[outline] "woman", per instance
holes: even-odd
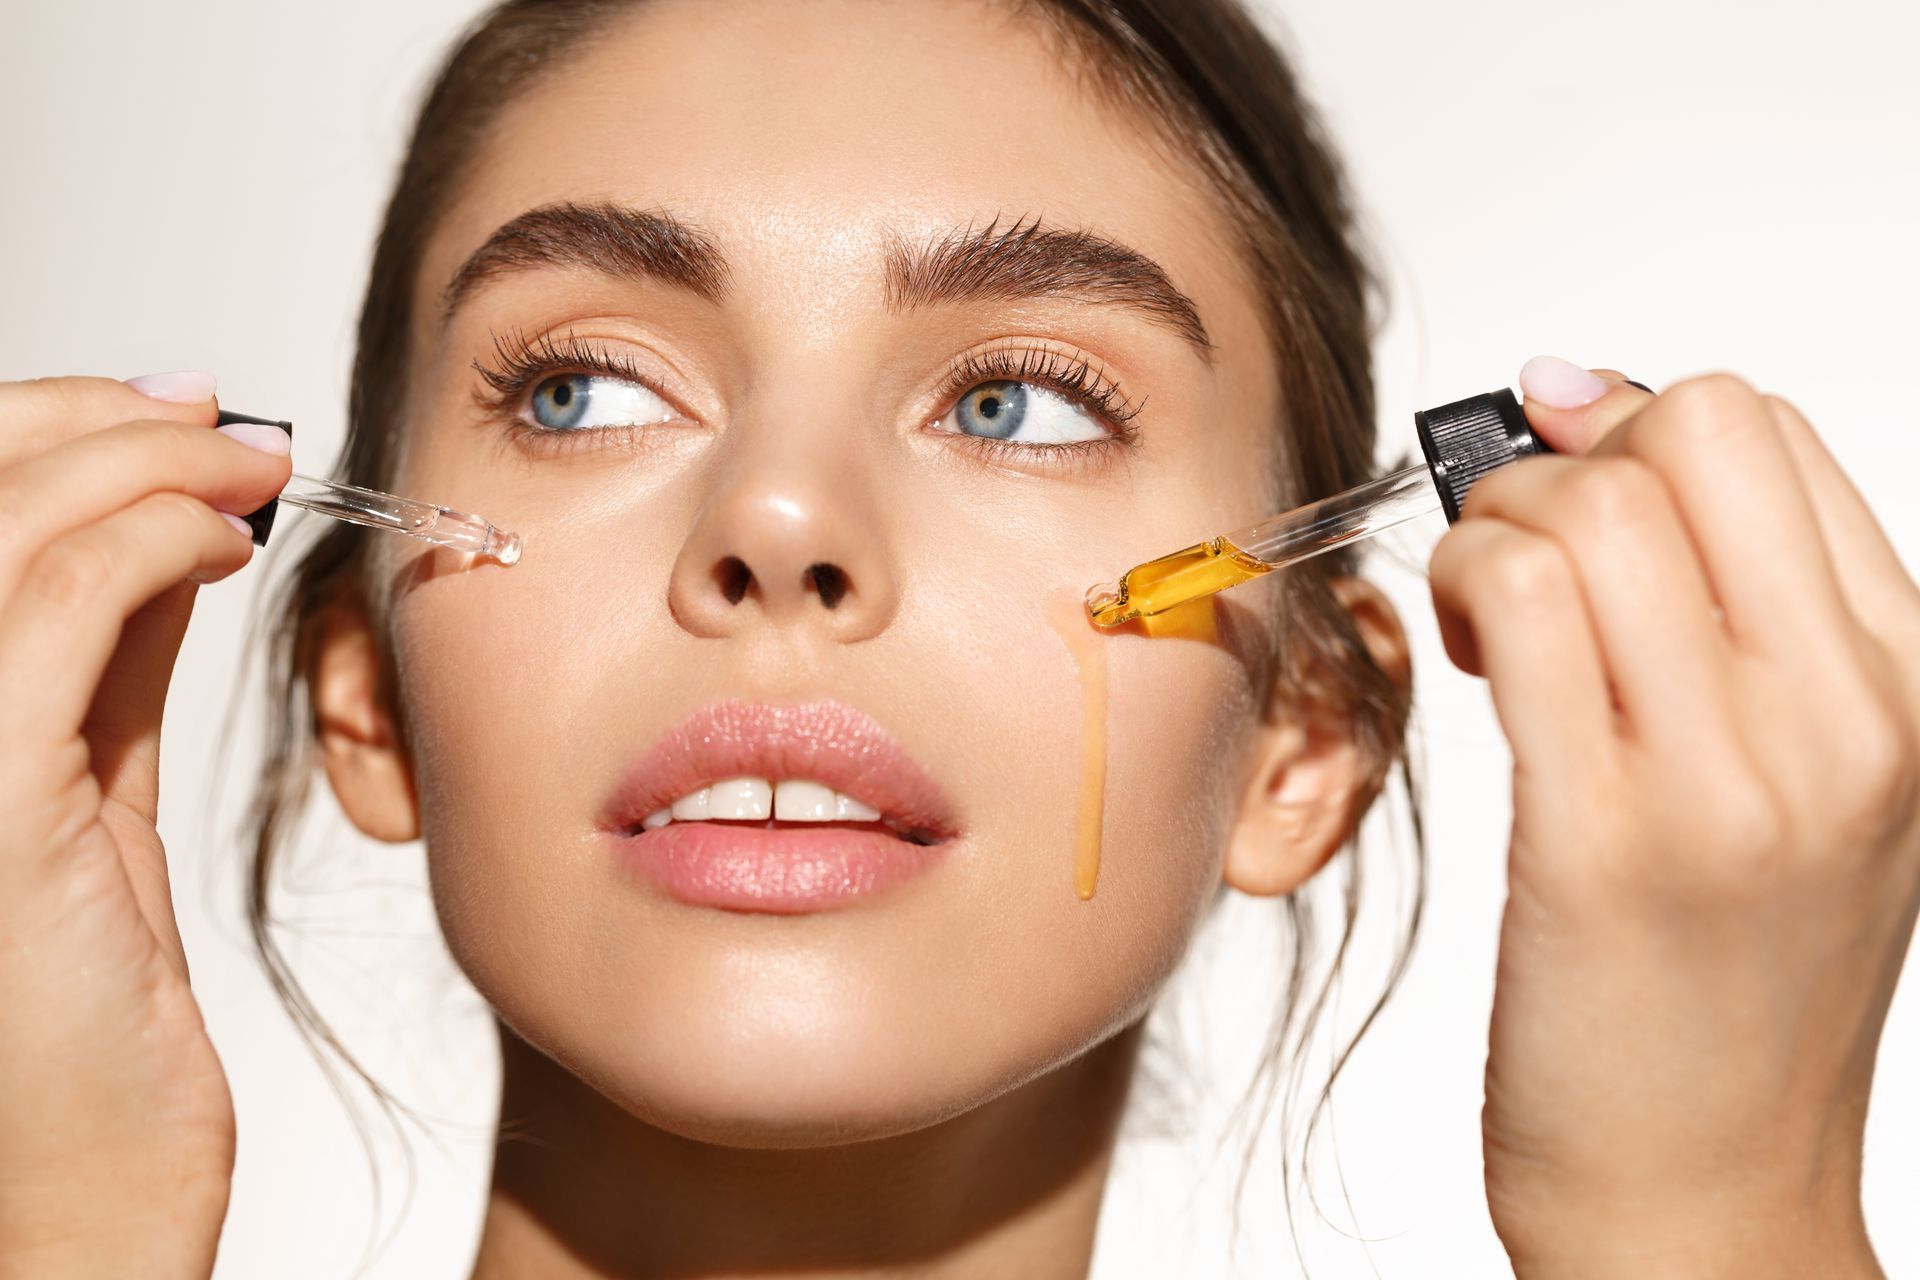
[[[1337,556],[1227,598],[1180,636],[1063,631],[1059,606],[1120,566],[1366,478],[1373,451],[1366,285],[1338,174],[1277,56],[1226,3],[570,2],[503,5],[462,42],[425,107],[383,227],[363,314],[344,479],[399,492],[449,494],[527,538],[512,569],[338,529],[301,562],[286,592],[281,676],[301,724],[263,782],[260,879],[312,748],[348,816],[375,839],[425,841],[438,914],[454,956],[499,1016],[505,1073],[500,1138],[475,1275],[1083,1274],[1146,1011],[1223,890],[1286,898],[1341,850],[1399,758],[1411,678],[1393,610]],[[1617,373],[1539,360],[1524,372],[1530,420],[1560,452],[1486,479],[1430,566],[1450,655],[1487,678],[1515,755],[1515,825],[1484,1121],[1490,1206],[1518,1272],[1878,1275],[1858,1209],[1859,1136],[1878,1033],[1914,920],[1916,587],[1794,407],[1724,373],[1646,393]],[[187,983],[152,812],[160,706],[195,586],[243,566],[251,549],[220,517],[257,508],[289,475],[281,439],[217,440],[208,378],[16,383],[0,399],[0,688],[9,1036],[0,1057],[0,1249],[19,1273],[205,1274],[232,1181],[232,1104]],[[1108,675],[1098,876],[1074,881],[1086,670]]]

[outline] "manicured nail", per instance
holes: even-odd
[[[150,397],[164,401],[182,403],[201,403],[213,398],[217,386],[214,374],[203,371],[176,371],[143,375],[125,380],[126,385]]]
[[[286,454],[290,452],[290,437],[286,431],[276,425],[252,423],[230,423],[214,428],[219,432],[255,449],[274,454]]]
[[[1559,358],[1550,356],[1536,356],[1523,366],[1519,379],[1525,398],[1557,409],[1573,409],[1592,403],[1608,391],[1611,384],[1586,369]]]

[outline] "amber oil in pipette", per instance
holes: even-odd
[[[1093,621],[1102,626],[1116,625],[1124,614],[1153,615],[1268,573],[1275,567],[1247,555],[1225,537],[1217,537],[1134,567],[1125,577],[1126,596],[1107,594],[1090,602]]]

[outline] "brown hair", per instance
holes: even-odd
[[[1234,0],[1008,0],[1075,51],[1096,93],[1156,127],[1150,135],[1205,171],[1231,215],[1265,307],[1284,412],[1275,439],[1277,497],[1287,505],[1354,486],[1374,475],[1375,423],[1371,346],[1382,290],[1356,234],[1344,175],[1282,52]],[[609,20],[646,0],[508,0],[478,17],[453,48],[424,100],[379,233],[359,325],[344,450],[332,477],[372,488],[390,488],[407,386],[413,287],[425,243],[503,108]],[[327,1026],[301,988],[276,941],[269,909],[277,849],[304,803],[317,760],[309,690],[326,611],[340,600],[377,608],[378,593],[369,589],[365,534],[330,523],[266,600],[261,617],[270,714],[264,762],[247,818],[252,844],[248,908],[252,937],[270,979],[338,1089],[328,1051],[364,1080],[389,1119],[412,1110],[368,1075]],[[1341,1069],[1403,973],[1418,929],[1426,863],[1414,772],[1405,747],[1410,693],[1375,663],[1331,582],[1356,568],[1353,550],[1341,549],[1287,570],[1272,598],[1282,620],[1279,678],[1292,695],[1338,708],[1375,763],[1364,797],[1369,804],[1398,771],[1411,821],[1412,901],[1384,988],[1338,1056],[1308,1115],[1303,1156]],[[1317,942],[1312,906],[1302,893],[1282,899],[1293,947],[1267,1047],[1235,1117],[1260,1104],[1233,1201],[1236,1226],[1248,1168],[1284,1064],[1292,1077],[1281,1108],[1283,1189],[1291,1222],[1294,1166],[1287,1146],[1301,1064],[1352,942],[1363,890],[1357,835],[1341,856],[1343,928],[1324,977],[1311,992]],[[393,661],[381,626],[384,677],[393,689]]]

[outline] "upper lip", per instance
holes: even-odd
[[[627,833],[649,815],[720,779],[752,775],[770,780],[811,779],[877,809],[891,826],[944,840],[959,833],[952,806],[930,775],[870,716],[843,702],[763,703],[727,700],[704,705],[666,733],[618,779],[603,811],[602,824],[609,829]]]

